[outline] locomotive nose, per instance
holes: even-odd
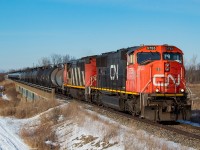
[[[182,93],[186,90],[185,89],[181,82],[183,75],[183,68],[182,68],[180,63],[174,61],[174,62],[165,61],[164,63],[163,61],[163,67],[161,66],[157,67],[156,71],[153,77],[154,92],[159,93]],[[157,65],[159,65],[158,63]]]

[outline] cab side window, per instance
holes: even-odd
[[[130,65],[135,63],[134,58],[135,60],[133,52],[132,54],[128,55],[128,60],[127,65]]]

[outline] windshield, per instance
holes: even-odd
[[[160,60],[160,53],[156,52],[140,52],[142,53],[138,53],[137,56],[137,60],[138,64],[139,64],[143,65],[151,62],[155,60]]]
[[[178,53],[170,53],[166,52],[164,53],[163,54],[163,59],[166,60],[172,60],[176,61],[180,63],[182,63],[182,54]]]

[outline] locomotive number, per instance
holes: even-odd
[[[162,82],[158,82],[157,83],[156,78],[163,78],[166,76],[163,74],[155,74],[153,78],[153,85],[156,86],[167,86],[171,83],[169,83],[171,78],[171,80],[172,80],[174,84],[176,84],[176,86],[180,85],[180,75],[178,75],[177,82],[176,81],[176,79],[170,74],[167,76],[163,84],[163,82],[161,83]]]
[[[118,80],[118,65],[111,65],[110,68],[110,79],[112,80],[116,80],[114,79]]]

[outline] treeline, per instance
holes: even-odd
[[[38,65],[36,66],[44,66],[53,65],[64,64],[70,61],[70,60],[74,60],[76,58],[74,57],[73,57],[67,54],[63,56],[64,55],[57,54],[53,54],[49,57],[43,57],[38,60]]]
[[[43,57],[38,60],[38,63],[34,64],[32,65],[34,66],[17,69],[15,70],[16,69],[11,69],[7,72],[14,72],[20,70],[24,70],[32,68],[40,67],[45,66],[55,66],[60,64],[64,64],[67,63],[72,60],[76,60],[74,59],[76,58],[67,54],[65,55],[55,54],[50,55],[52,56],[47,57]]]
[[[193,56],[193,57],[190,61],[185,63],[186,75],[186,81],[189,83],[200,83],[200,63],[197,63],[197,56]]]

